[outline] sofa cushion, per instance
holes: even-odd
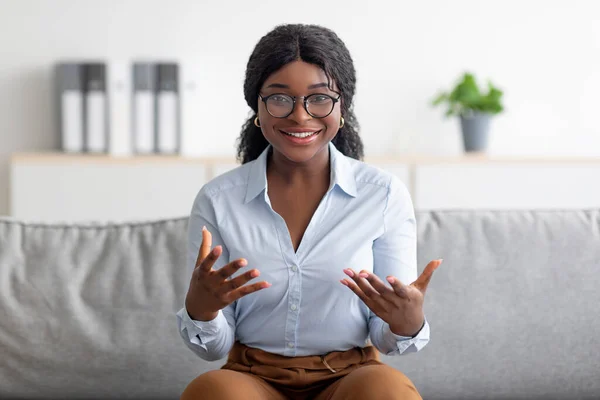
[[[14,397],[33,398],[87,398],[176,399],[188,382],[203,371],[218,367],[220,363],[205,363],[186,348],[177,332],[175,312],[182,306],[188,282],[185,260],[187,218],[136,224],[62,226],[0,221],[0,389],[0,398]]]

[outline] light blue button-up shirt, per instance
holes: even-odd
[[[366,345],[369,338],[377,349],[387,355],[401,354],[420,350],[429,340],[429,326],[427,321],[415,338],[394,335],[386,323],[368,309],[358,296],[339,281],[346,277],[342,269],[367,270],[373,272],[387,284],[386,276],[393,275],[407,285],[417,279],[416,250],[416,225],[412,202],[406,187],[398,178],[377,168],[345,156],[329,143],[331,173],[330,186],[309,223],[297,251],[293,247],[289,232],[283,218],[272,209],[267,190],[266,168],[270,146],[255,160],[217,177],[202,187],[195,200],[189,221],[188,264],[190,277],[196,262],[204,225],[212,233],[213,246],[222,245],[223,253],[213,268],[217,269],[238,258],[246,258],[248,265],[237,272],[236,276],[256,267],[262,274],[252,282],[263,280],[270,282],[272,286],[241,298],[221,311],[213,321],[192,321],[184,307],[177,313],[179,330],[187,346],[205,360],[224,359],[236,340],[251,347],[286,356],[319,355]]]

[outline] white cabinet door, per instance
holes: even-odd
[[[415,202],[419,209],[427,210],[434,209],[541,209],[586,208],[600,207],[600,163],[524,162],[468,162],[466,163],[444,163],[415,166]]]
[[[85,161],[78,164],[51,162],[14,163],[12,167],[11,204],[11,215],[16,218],[42,222],[113,222],[132,221],[187,216],[191,209],[195,196],[206,181],[206,168],[200,163],[153,162],[143,163],[116,163]]]

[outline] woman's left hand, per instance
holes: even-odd
[[[352,279],[344,278],[340,282],[350,288],[367,306],[374,313],[387,323],[394,334],[411,337],[417,335],[424,323],[423,301],[426,290],[433,273],[439,266],[443,260],[434,260],[427,265],[417,280],[409,285],[405,285],[393,276],[388,276],[387,279],[391,286],[386,285],[381,279],[374,274],[364,270],[358,273],[349,268],[343,271]]]

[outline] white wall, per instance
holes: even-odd
[[[13,152],[58,149],[51,92],[51,66],[57,59],[78,57],[116,59],[143,57],[166,57],[197,62],[201,67],[201,88],[217,104],[230,104],[230,110],[211,106],[208,97],[199,113],[205,114],[204,130],[188,140],[195,149],[208,142],[216,155],[233,155],[235,139],[248,110],[243,100],[242,83],[246,60],[258,39],[276,24],[290,22],[320,23],[334,29],[347,44],[354,57],[359,79],[356,106],[368,155],[384,155],[405,152],[457,154],[461,151],[457,122],[441,119],[442,110],[431,109],[429,102],[438,89],[448,87],[463,70],[470,69],[483,79],[490,78],[505,91],[506,113],[494,120],[490,153],[498,155],[600,155],[600,102],[597,95],[600,85],[600,1],[592,0],[429,0],[361,1],[339,0],[267,1],[51,0],[0,0],[0,216],[8,211],[8,157]]]

